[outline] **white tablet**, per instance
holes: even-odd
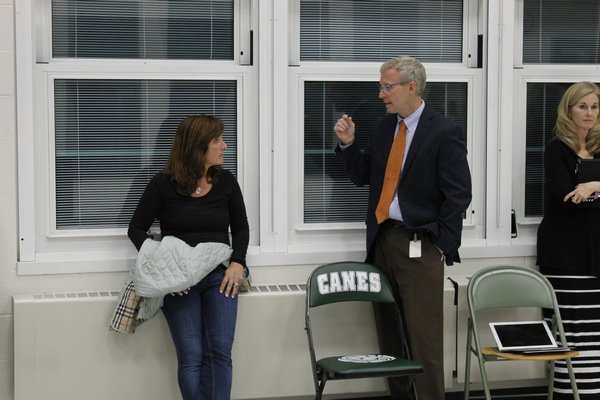
[[[571,349],[564,347],[559,347],[551,333],[546,321],[515,321],[511,322],[491,322],[489,325],[499,350],[506,352],[545,352],[568,351]]]

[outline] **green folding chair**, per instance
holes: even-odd
[[[550,282],[540,273],[530,268],[511,266],[495,266],[482,269],[473,275],[469,282],[467,289],[467,296],[469,311],[467,331],[467,338],[464,395],[465,400],[469,400],[470,388],[470,368],[472,355],[476,355],[479,365],[486,400],[491,400],[490,390],[485,366],[485,362],[496,361],[530,361],[539,360],[547,363],[548,382],[548,400],[553,398],[553,379],[555,360],[566,360],[574,399],[578,400],[579,396],[572,366],[571,358],[577,355],[577,351],[543,356],[535,355],[521,355],[505,354],[482,347],[477,327],[478,323],[477,317],[479,311],[494,308],[531,307],[551,310],[553,314],[551,330],[554,336],[558,335],[558,339],[562,345],[567,345],[564,330],[555,294]]]
[[[407,394],[414,389],[414,378],[418,375],[423,373],[423,367],[420,363],[410,360],[408,346],[404,337],[401,315],[389,283],[385,275],[372,265],[360,262],[339,262],[318,266],[309,277],[306,290],[305,327],[307,335],[316,395],[315,400],[321,399],[325,385],[330,380],[401,376],[407,376],[410,384],[407,388]],[[395,308],[399,328],[406,357],[391,354],[339,355],[317,359],[315,351],[310,315],[311,309],[329,304],[349,301],[357,301],[375,303],[388,303]],[[332,331],[331,335],[338,335]]]

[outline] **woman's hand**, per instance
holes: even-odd
[[[243,279],[243,266],[239,263],[235,262],[231,262],[226,270],[222,281],[220,287],[220,293],[225,293],[225,297],[229,297],[229,294],[233,299],[239,292],[239,286]]]
[[[573,203],[578,204],[586,201],[590,196],[596,192],[600,192],[600,182],[596,181],[582,183],[577,185],[574,190],[570,192],[564,197],[563,201],[566,202],[570,199]]]

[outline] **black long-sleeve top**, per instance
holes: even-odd
[[[233,250],[231,260],[246,266],[245,260],[249,241],[249,228],[244,201],[238,182],[229,171],[222,169],[217,180],[208,193],[201,197],[196,198],[179,194],[176,190],[175,183],[162,173],[156,174],[147,185],[139,201],[136,209],[129,223],[128,236],[138,250],[149,236],[148,232],[154,221],[158,219],[162,236],[175,236],[193,247],[202,242],[220,242],[231,246]],[[229,234],[229,228],[231,228],[231,244]]]
[[[544,216],[538,228],[537,245],[537,264],[543,269],[547,267],[573,271],[574,273],[600,275],[600,208],[597,200],[592,204],[575,204],[570,201],[564,202],[563,198],[577,186],[576,166],[579,156],[560,140],[554,139],[546,146],[544,157],[545,183],[544,204]],[[600,158],[600,154],[596,154],[594,158]]]

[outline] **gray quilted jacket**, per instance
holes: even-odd
[[[165,236],[160,242],[149,239],[145,241],[140,249],[132,275],[136,293],[145,298],[141,303],[137,318],[141,320],[147,320],[153,317],[162,307],[164,296],[170,293],[182,291],[195,285],[219,265],[223,264],[227,267],[227,262],[231,256],[232,250],[227,244],[212,242],[200,243],[193,248],[181,240],[172,236]]]

